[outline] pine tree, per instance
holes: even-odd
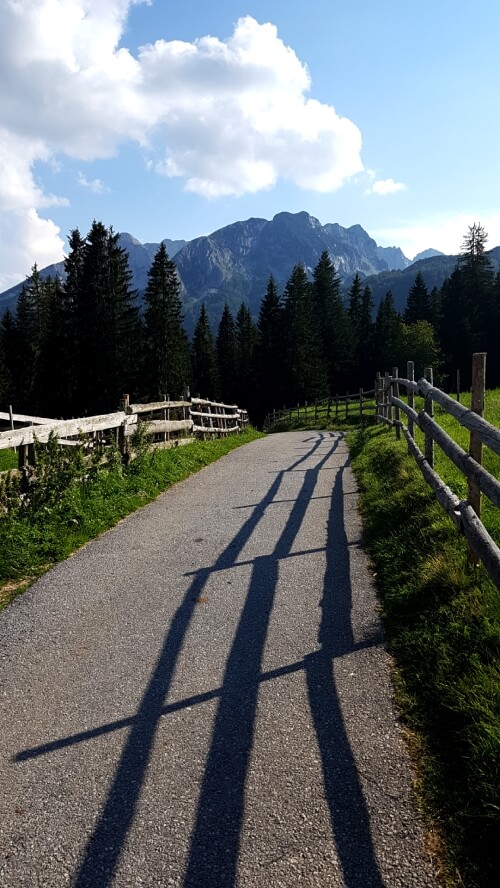
[[[471,356],[474,351],[489,351],[492,357],[491,375],[489,367],[489,383],[497,374],[499,368],[494,365],[497,351],[496,320],[498,310],[495,295],[495,280],[494,273],[489,257],[484,253],[487,236],[482,226],[475,224],[469,227],[456,268],[450,277],[442,285],[442,320],[440,336],[444,354],[445,368],[449,377],[454,380],[456,369],[460,371],[462,387],[466,388],[470,385],[471,375]]]
[[[68,358],[67,319],[65,315],[65,303],[62,286],[58,279],[47,278],[43,283],[44,315],[44,329],[38,358],[33,405],[36,412],[42,415],[55,418],[69,415],[68,388]]]
[[[61,414],[66,416],[77,415],[78,409],[76,398],[77,353],[74,346],[78,343],[78,330],[77,323],[83,319],[77,317],[77,307],[81,298],[81,292],[85,250],[85,241],[77,228],[70,232],[68,239],[69,252],[64,262],[65,274],[60,301],[62,348],[63,353],[62,364],[64,370],[61,376],[60,391],[61,403],[60,410]]]
[[[419,271],[416,276],[414,283],[409,291],[406,308],[404,314],[404,322],[407,324],[412,324],[420,320],[432,321],[432,303],[430,295],[421,272]]]
[[[138,310],[135,304],[135,294],[131,287],[131,274],[126,251],[118,245],[118,235],[95,220],[85,241],[81,280],[75,312],[77,338],[76,343],[77,393],[80,412],[98,412],[116,409],[121,395],[125,392],[132,394],[138,384],[138,374],[141,332]]]
[[[42,280],[36,264],[32,268],[31,274],[26,280],[19,295],[16,310],[16,324],[18,335],[18,365],[15,383],[19,410],[28,413],[40,412],[38,401],[39,386],[38,379],[40,359],[48,324],[50,283],[48,279]]]
[[[237,378],[237,344],[235,323],[231,312],[226,301],[223,309],[216,338],[216,354],[221,397],[226,404],[234,404],[239,397]]]
[[[286,345],[285,365],[287,374],[287,403],[291,403],[325,397],[328,391],[327,373],[323,358],[321,337],[312,296],[312,286],[309,282],[303,265],[296,265],[286,285],[284,296],[284,314]]]
[[[0,324],[0,344],[1,366],[0,371],[1,377],[0,386],[1,394],[0,401],[5,405],[15,405],[17,402],[17,394],[15,383],[18,368],[19,346],[18,333],[14,317],[9,309],[6,309],[2,317]]]
[[[174,262],[169,259],[165,245],[162,243],[156,253],[148,273],[148,282],[144,298],[144,376],[143,385],[148,396],[155,400],[167,394],[172,398],[179,398],[188,386],[190,375],[189,350],[188,341],[183,325],[182,306],[180,295],[180,286]]]
[[[348,312],[352,331],[353,353],[354,366],[351,378],[355,388],[370,386],[375,370],[374,361],[374,326],[372,320],[373,304],[371,291],[368,286],[363,288],[360,276],[356,273],[348,292]]]
[[[253,418],[257,404],[257,392],[256,353],[257,331],[256,327],[252,320],[248,307],[245,303],[241,303],[236,319],[237,364],[236,368],[237,390],[237,403],[249,411],[250,417]]]
[[[257,421],[261,422],[267,413],[286,402],[285,385],[285,347],[283,306],[273,277],[270,276],[265,294],[260,305],[257,327],[258,334],[257,349],[258,383],[258,410]]]
[[[328,371],[328,382],[330,394],[338,393],[344,390],[349,378],[352,360],[352,340],[349,321],[342,299],[340,277],[336,272],[328,251],[324,251],[313,273],[313,296],[321,334],[324,358]]]
[[[219,390],[215,348],[213,336],[211,331],[205,306],[203,302],[194,332],[192,346],[192,359],[193,391],[195,395],[210,399],[218,398]]]
[[[393,293],[389,289],[379,304],[375,326],[375,364],[381,373],[391,372],[393,367],[399,364],[401,357],[402,337],[401,318],[395,308]]]

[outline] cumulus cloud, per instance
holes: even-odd
[[[371,193],[384,196],[407,190],[407,186],[404,183],[396,182],[391,178],[383,180],[375,180],[366,193]]]
[[[332,192],[362,170],[360,129],[350,120],[339,115],[334,107],[310,98],[311,80],[307,67],[280,38],[275,26],[246,16],[238,21],[231,36],[224,40],[209,35],[191,42],[158,40],[134,53],[120,45],[131,6],[144,0],[4,0],[0,9],[0,80],[9,86],[0,95],[0,211],[17,214],[17,224],[29,218],[46,231],[45,251],[51,243],[51,260],[61,259],[62,242],[55,225],[40,218],[38,211],[61,199],[45,193],[32,174],[36,161],[52,163],[65,156],[87,161],[114,156],[124,142],[132,140],[142,145],[158,174],[183,178],[186,189],[210,198],[248,193],[272,187],[280,177],[308,190]],[[106,189],[101,180],[89,181],[80,173],[79,184],[96,192]],[[0,262],[12,266],[12,256],[7,260],[0,233]]]
[[[87,178],[80,170],[77,175],[77,181],[80,186],[91,191],[93,193],[98,194],[109,193],[110,189],[100,178],[95,178],[89,181]]]

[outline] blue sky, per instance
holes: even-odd
[[[0,77],[4,87],[0,94],[0,289],[20,280],[35,260],[42,266],[61,258],[67,233],[77,225],[85,234],[95,217],[144,241],[195,237],[249,216],[271,218],[276,212],[306,210],[324,223],[360,224],[382,245],[400,245],[409,257],[429,246],[456,253],[469,224],[480,221],[489,233],[489,246],[500,244],[500,119],[498,114],[500,6],[495,0],[480,0],[472,6],[464,0],[421,0],[420,4],[399,0],[291,3],[284,0],[221,0],[217,2],[153,0],[3,0],[0,10]]]

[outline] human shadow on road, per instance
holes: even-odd
[[[271,554],[254,558],[248,593],[227,662],[211,745],[204,774],[183,888],[216,885],[220,888],[229,888],[235,884],[243,816],[246,778],[252,745],[264,646],[278,580],[279,561],[289,555],[305,515],[321,469],[337,448],[340,439],[336,438],[313,468],[305,468],[302,484],[280,536]],[[293,471],[317,450],[323,439],[319,438],[311,451],[286,470]]]
[[[354,644],[351,618],[352,598],[348,541],[345,526],[343,481],[344,467],[338,470],[333,490],[329,512],[323,597],[321,602],[322,616],[319,634],[320,649],[304,658],[309,702],[321,758],[326,799],[329,807],[331,824],[344,881],[345,888],[383,888],[384,883],[381,878],[372,843],[369,817],[356,765],[347,733],[333,671],[335,659],[361,648],[382,643],[381,631]]]
[[[207,762],[201,789],[183,888],[204,888],[209,885],[232,888],[236,883],[244,808],[246,780],[251,753],[265,640],[277,585],[279,561],[289,556],[314,492],[319,474],[338,446],[338,437],[312,468],[305,468],[303,481],[285,526],[271,554],[254,559],[249,589],[227,664]],[[328,519],[327,562],[322,605],[321,650],[305,658],[309,700],[321,756],[325,789],[337,851],[347,888],[382,886],[371,838],[369,820],[332,675],[332,658],[354,649],[351,622],[351,593],[348,546],[343,522],[342,471],[339,467]]]
[[[73,884],[77,888],[107,888],[112,882],[123,846],[133,821],[159,721],[163,714],[165,697],[168,693],[185,637],[199,597],[212,573],[232,567],[279,490],[285,472],[280,470],[267,493],[213,565],[196,573],[172,621],[157,662],[133,722],[102,812],[89,840]],[[253,689],[255,674],[260,665],[260,654],[272,600],[272,593],[263,596],[262,602],[257,603],[255,596],[257,587],[253,584],[241,619],[239,639],[245,639],[230,654],[226,674],[237,674],[250,695],[241,736],[247,737],[243,745],[238,740],[234,757],[238,778],[234,784],[237,798],[242,800],[244,774],[246,770],[256,699]],[[291,510],[290,528],[297,525],[299,513],[302,517],[307,507],[306,495],[302,494],[300,505]],[[221,707],[217,722],[225,729],[232,704],[232,693]],[[307,453],[286,470],[291,471],[315,452],[327,436],[321,433]],[[213,765],[208,765],[204,797],[208,803],[207,787],[212,787]],[[203,884],[226,885],[230,882],[220,882],[205,868],[207,879]],[[216,835],[210,840],[201,829],[207,845],[215,842],[221,844],[220,822]],[[248,667],[250,678],[245,678],[248,663],[238,661],[243,646],[249,657]],[[191,853],[189,870],[192,878],[197,868],[197,856]],[[225,807],[233,791],[227,782],[222,794]],[[220,730],[215,737],[214,756],[219,755],[217,737],[222,735]],[[249,651],[253,646],[251,635],[255,640],[256,654]],[[237,851],[238,844],[233,842],[233,859]],[[274,590],[275,582],[268,583],[268,588]],[[240,812],[237,828],[239,834],[241,816]],[[274,578],[276,565],[270,569]],[[323,462],[336,446],[336,441]],[[311,476],[306,488],[311,489]],[[200,828],[196,833],[200,840]]]

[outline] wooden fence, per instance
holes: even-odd
[[[236,433],[247,426],[249,421],[247,411],[235,405],[227,405],[197,398],[190,401],[163,401],[141,404],[130,404],[128,395],[124,395],[118,412],[68,420],[58,420],[13,413],[12,408],[7,412],[0,412],[0,422],[9,427],[0,432],[0,450],[14,448],[18,451],[19,468],[34,462],[34,442],[47,443],[51,435],[56,435],[61,446],[76,446],[83,438],[87,447],[105,447],[112,442],[117,443],[124,458],[130,455],[130,439],[139,429],[143,435],[151,437],[154,445],[167,447],[187,443],[197,437],[203,438],[220,437]]]
[[[376,413],[375,389],[367,390],[360,389],[356,394],[347,392],[345,396],[338,395],[314,401],[310,404],[307,400],[302,406],[299,402],[295,407],[284,407],[278,410],[274,410],[266,416],[264,427],[269,428],[276,422],[283,420],[291,421],[296,417],[299,421],[302,415],[305,421],[311,420],[318,421],[319,411],[326,411],[326,418],[338,420],[342,419],[357,418],[361,424],[370,413]]]
[[[496,507],[500,507],[500,482],[481,465],[483,444],[500,456],[500,430],[483,419],[484,405],[486,353],[473,354],[471,409],[467,408],[433,385],[433,376],[431,367],[424,371],[424,377],[415,382],[413,361],[407,364],[407,378],[400,378],[398,368],[393,368],[392,374],[377,375],[376,387],[377,401],[377,422],[383,422],[394,428],[398,438],[403,436],[424,478],[432,489],[438,501],[468,541],[470,560],[474,563],[482,561],[491,579],[500,590],[500,549],[481,522],[481,493],[485,494]],[[466,499],[461,499],[447,486],[434,469],[434,449],[436,444],[468,480],[468,494]],[[434,402],[470,432],[468,453],[454,441],[434,419]],[[423,454],[414,438],[415,426],[426,436]],[[415,410],[415,395],[424,398],[424,408],[419,411]],[[400,389],[405,389],[406,401],[400,397]],[[401,419],[402,414],[407,418],[407,425]]]

